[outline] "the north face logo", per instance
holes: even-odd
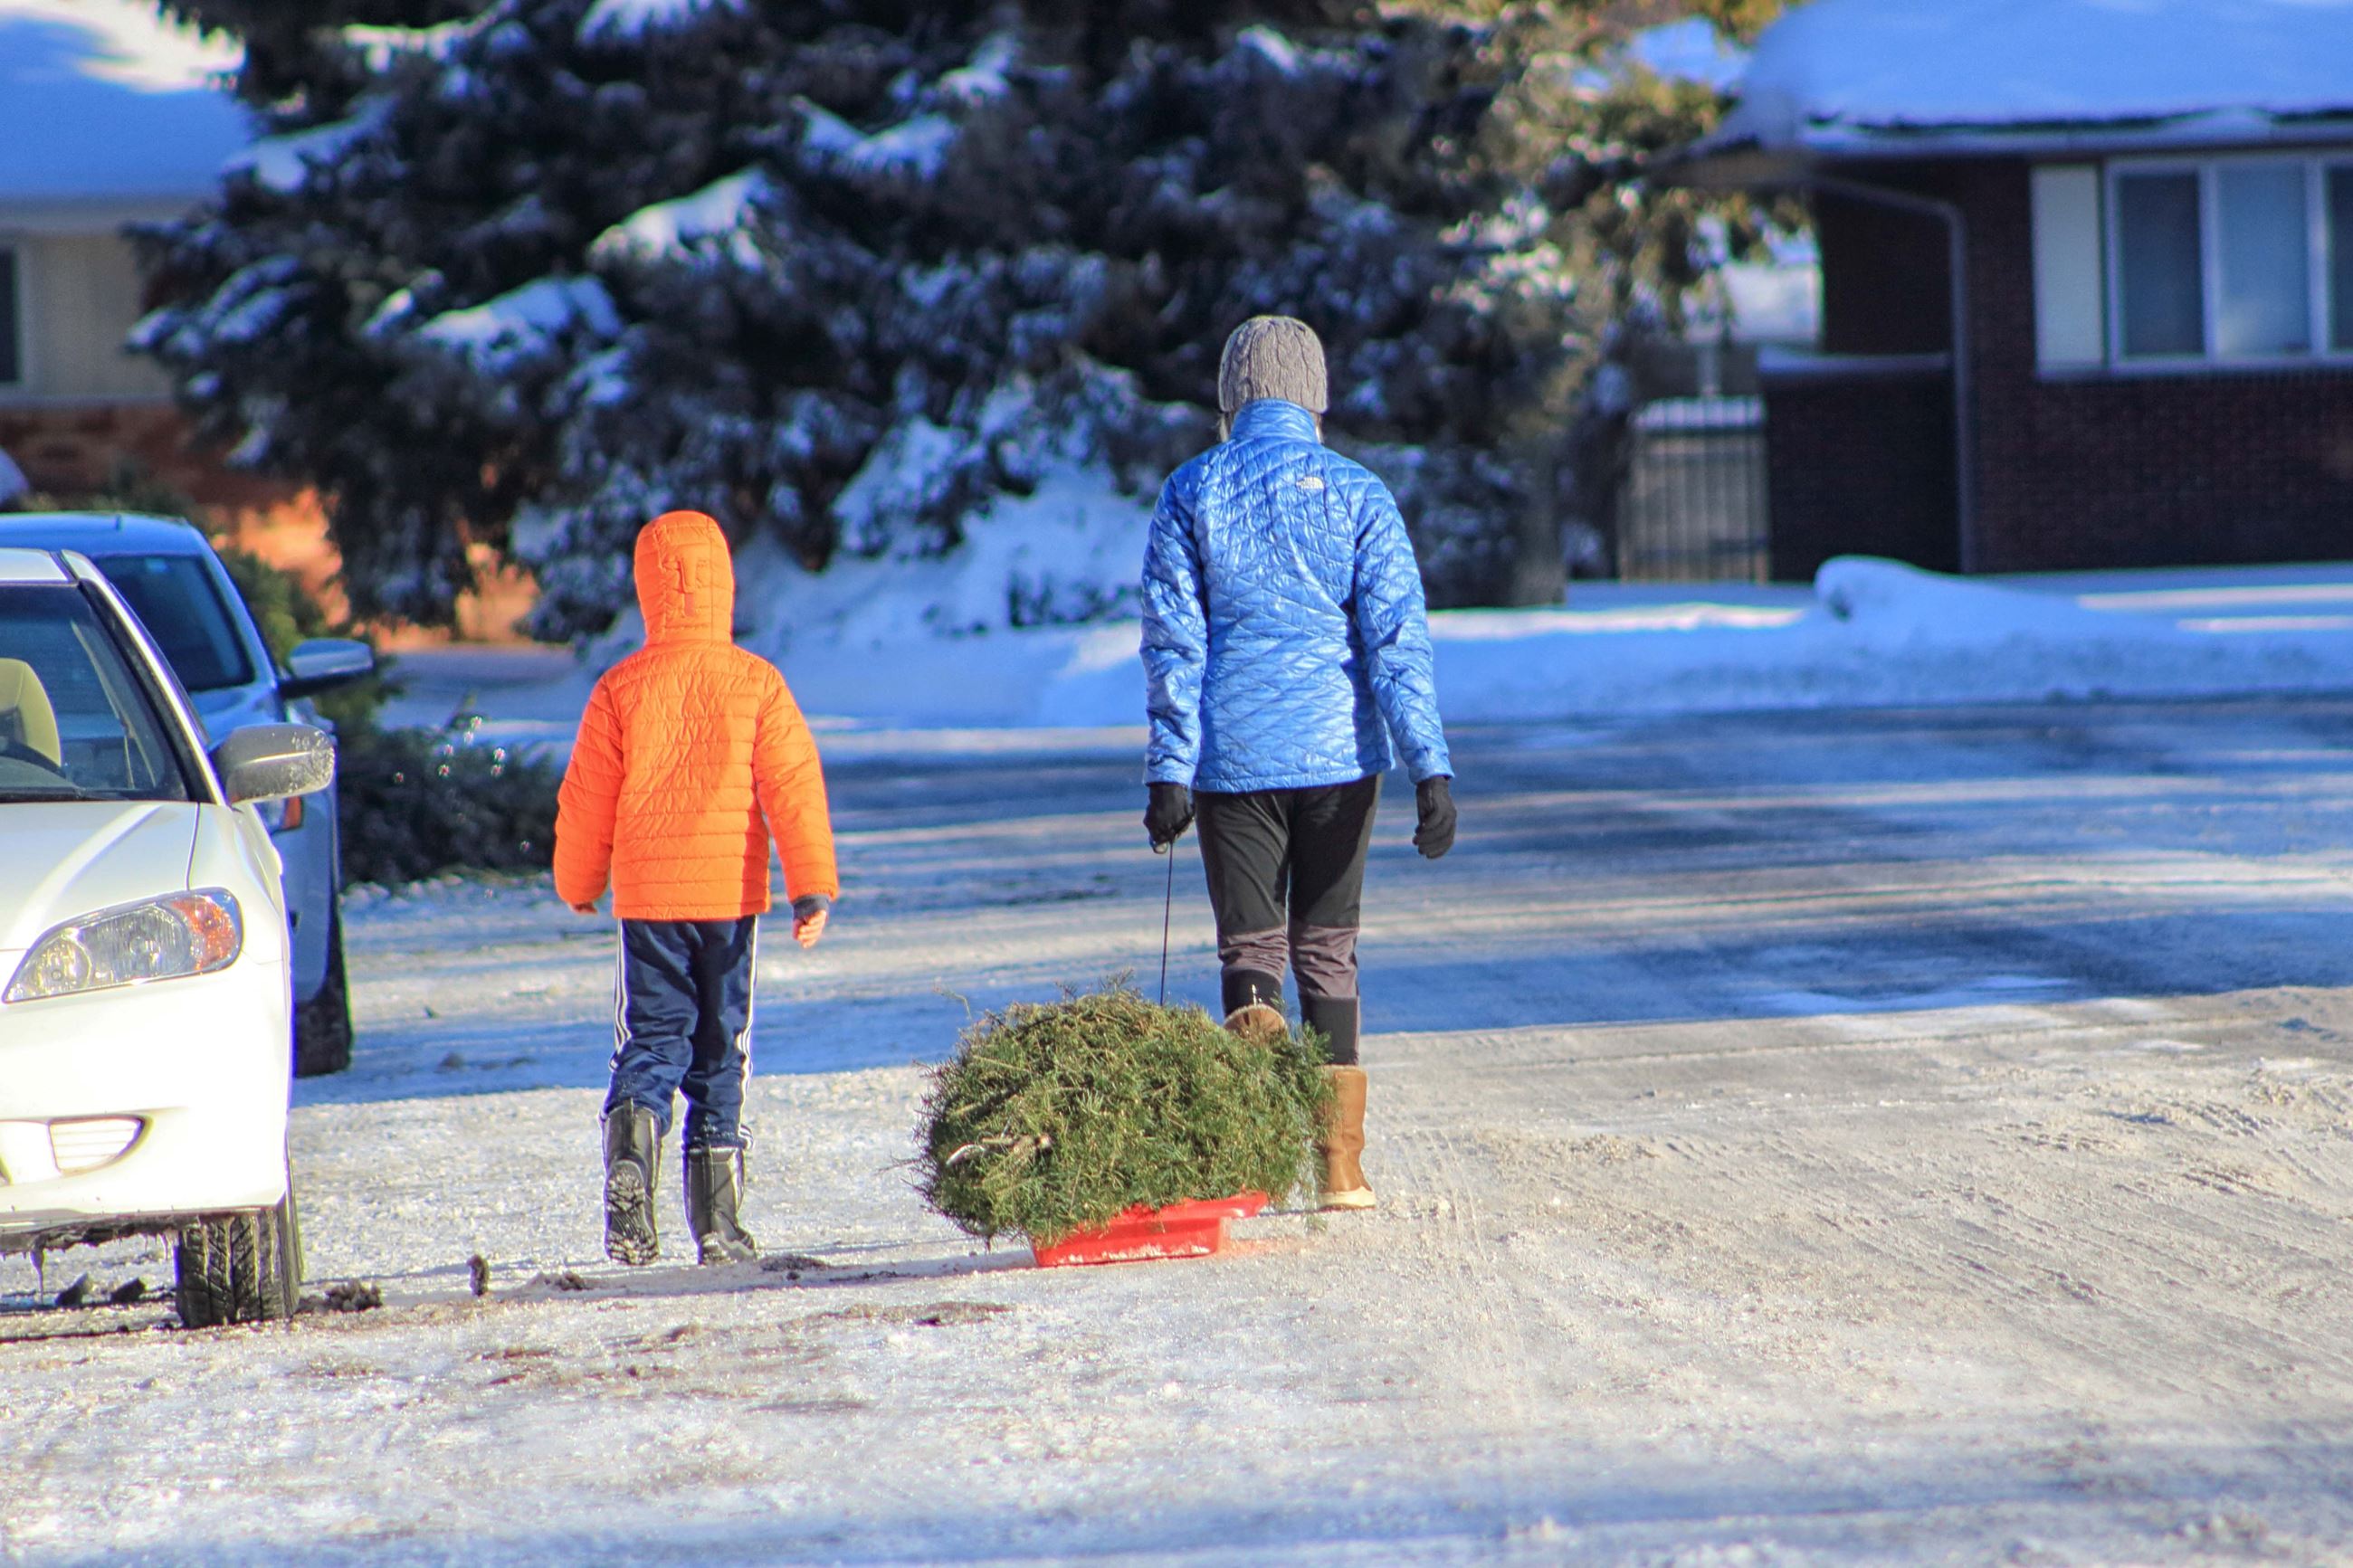
[[[1294,480],[1295,486],[1303,491],[1312,493],[1323,491],[1325,488],[1325,483],[1321,478],[1311,475],[1303,475]]]

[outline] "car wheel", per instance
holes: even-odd
[[[299,1222],[290,1173],[289,1193],[278,1205],[259,1212],[200,1222],[184,1228],[175,1246],[176,1306],[184,1328],[196,1328],[290,1319],[296,1311],[302,1270]]]
[[[292,1074],[299,1079],[343,1071],[350,1064],[353,1041],[339,908],[330,912],[326,972],[320,988],[311,1000],[295,1008]]]

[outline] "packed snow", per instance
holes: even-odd
[[[374,1282],[384,1305],[255,1330],[172,1329],[164,1256],[143,1243],[0,1263],[0,1559],[16,1565],[765,1563],[1831,1564],[2344,1563],[2353,1550],[2343,1458],[2353,1440],[2353,708],[2274,700],[1459,726],[1461,847],[1435,865],[1413,857],[1402,789],[1378,823],[1366,910],[1372,1215],[1245,1221],[1219,1259],[1040,1271],[1017,1246],[985,1251],[921,1208],[905,1171],[923,1081],[967,1013],[1126,967],[1155,985],[1167,863],[1142,845],[1135,734],[823,733],[849,889],[824,946],[763,949],[747,1212],[765,1265],[698,1271],[681,1239],[674,1162],[663,1180],[664,1263],[629,1273],[598,1255],[596,1117],[610,1036],[611,924],[569,914],[543,885],[453,882],[354,899],[347,915],[358,1046],[351,1071],[299,1086],[291,1137],[313,1289]],[[1215,947],[1189,838],[1175,863],[1173,994],[1212,997]],[[37,1303],[87,1271],[95,1297],[138,1279],[147,1301],[61,1311]]]
[[[1775,146],[1839,130],[2113,122],[2242,111],[2278,118],[2353,110],[2353,81],[2342,66],[2353,54],[2353,3],[2340,0],[1811,0],[1767,27],[1739,85],[1739,103],[1717,135],[1725,142],[1753,136]]]

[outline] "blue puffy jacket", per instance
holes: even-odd
[[[1150,722],[1146,778],[1222,794],[1352,783],[1390,766],[1392,734],[1414,781],[1452,773],[1437,706],[1423,592],[1410,542],[1392,495],[1373,473],[1322,446],[1311,413],[1288,402],[1261,398],[1235,416],[1229,438],[1181,467],[1165,485],[1152,522],[1145,567],[1143,648]]]

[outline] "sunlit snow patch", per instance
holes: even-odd
[[[902,175],[927,180],[936,175],[957,133],[957,125],[937,113],[918,115],[870,135],[815,103],[801,99],[795,103],[805,119],[801,152],[819,167],[831,166],[860,174]]]
[[[1591,635],[1641,631],[1675,632],[1711,629],[1772,630],[1793,625],[1809,612],[1805,606],[1770,607],[1696,601],[1600,610],[1517,611],[1490,616],[1471,612],[1455,613],[1432,620],[1433,640],[1462,642],[1521,640],[1534,635]]]
[[[740,10],[740,0],[598,0],[580,24],[578,36],[585,40],[610,41],[638,38],[648,31],[678,26],[710,9]]]
[[[773,188],[764,173],[754,168],[725,177],[688,195],[648,205],[604,231],[592,245],[591,257],[599,261],[675,259],[686,256],[701,242],[723,237],[728,257],[742,263],[756,262],[759,253],[745,231],[756,205],[772,195]]]
[[[387,105],[378,103],[345,119],[299,132],[259,140],[227,160],[223,168],[224,174],[248,174],[269,189],[287,195],[298,191],[306,184],[314,169],[338,163],[353,144],[381,123]]]
[[[1018,58],[1018,41],[1010,33],[999,33],[986,40],[968,64],[942,75],[936,87],[947,99],[965,103],[974,103],[1003,96],[1009,89],[1008,74]]]
[[[617,335],[621,322],[609,295],[596,279],[548,279],[534,281],[478,305],[439,315],[420,328],[416,336],[458,353],[482,371],[498,372],[548,347],[558,336],[579,331],[598,338]]]

